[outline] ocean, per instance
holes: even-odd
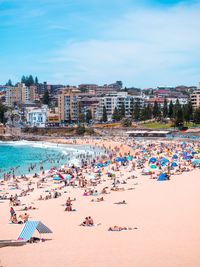
[[[48,170],[54,167],[59,167],[65,164],[70,166],[71,164],[80,165],[82,159],[89,157],[93,158],[103,153],[103,151],[99,149],[94,148],[90,146],[84,146],[55,144],[43,142],[16,141],[12,142],[0,142],[0,179],[3,178],[3,174],[8,172],[13,173],[13,169],[16,176],[17,175],[23,175],[31,173],[36,173],[40,172],[40,167],[43,166],[44,170]],[[32,169],[29,167],[34,165],[36,166]]]

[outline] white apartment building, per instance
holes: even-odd
[[[16,105],[17,104],[26,104],[34,101],[36,96],[35,92],[36,88],[37,87],[33,86],[28,87],[24,85],[26,84],[20,83],[16,85],[18,86],[12,87],[7,87],[6,90],[6,97],[5,95],[6,100],[5,102],[7,106],[12,107]]]
[[[47,120],[48,111],[48,107],[45,105],[41,108],[34,108],[30,109],[27,113],[27,122],[28,126],[33,127],[44,128],[46,124]]]
[[[112,116],[115,108],[116,106],[119,110],[121,108],[122,104],[123,103],[124,103],[126,116],[131,115],[130,113],[131,99],[132,101],[132,98],[134,103],[138,101],[140,105],[143,105],[144,101],[144,97],[142,95],[140,96],[132,96],[127,94],[129,93],[125,92],[118,92],[114,93],[108,94],[107,95],[101,98],[98,109],[97,110],[95,115],[95,119],[99,120],[102,118],[103,112],[103,107],[105,106],[106,108],[108,120],[112,120]]]
[[[180,104],[182,105],[186,105],[187,104],[189,99],[187,98],[189,97],[183,97],[185,98],[181,97],[183,98],[178,98]],[[169,104],[171,100],[173,104],[176,104],[177,100],[177,98],[167,98],[168,104]]]

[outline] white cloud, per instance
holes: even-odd
[[[188,84],[197,83],[200,78],[200,65],[198,61],[200,57],[200,4],[190,6],[180,5],[172,8],[160,9],[143,9],[131,11],[127,14],[108,24],[104,31],[100,33],[101,38],[94,40],[72,42],[68,42],[61,50],[56,52],[54,56],[51,60],[56,66],[56,72],[55,76],[66,80],[62,82],[73,84],[77,84],[81,82],[92,82],[105,83],[120,79],[129,85],[144,86],[155,86],[161,84],[177,84],[184,83]]]

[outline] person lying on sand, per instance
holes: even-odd
[[[21,211],[34,210],[38,209],[37,208],[33,206],[26,206],[22,209],[18,211]]]
[[[114,227],[110,227],[109,226],[108,231],[123,231],[132,230],[132,228],[130,227],[126,227],[116,226],[112,226]],[[136,229],[135,227],[134,229]]]
[[[124,191],[126,189],[122,188],[114,187],[110,189],[113,191]]]
[[[127,204],[125,200],[122,201],[120,201],[113,204],[119,204],[117,205],[123,204]]]
[[[91,202],[99,202],[104,201],[104,198],[102,197],[98,198],[96,200],[94,199],[91,200]]]

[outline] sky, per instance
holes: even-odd
[[[10,79],[15,83],[19,81],[23,75],[31,74],[38,77],[40,82],[46,81],[51,84],[62,84],[77,85],[82,83],[109,84],[119,80],[123,81],[124,86],[133,86],[143,88],[161,86],[196,85],[200,80],[200,0],[193,1],[163,0],[54,0],[0,0],[0,84],[4,84]]]

